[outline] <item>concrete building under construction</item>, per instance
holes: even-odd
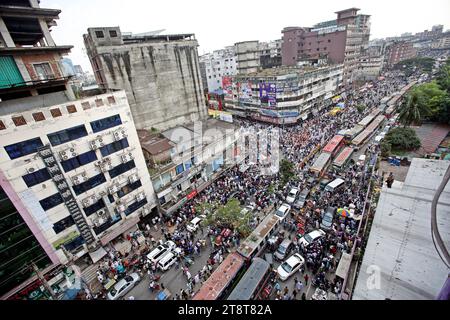
[[[128,33],[122,33],[119,27],[104,27],[100,28],[89,28],[88,33],[84,35],[84,42],[99,86],[104,89],[125,89],[137,129],[147,129],[154,128],[162,130],[186,123],[205,118],[207,112],[203,97],[203,88],[200,71],[197,48],[198,44],[193,34],[160,35],[156,32],[135,35]]]

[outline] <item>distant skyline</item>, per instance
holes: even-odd
[[[267,41],[281,39],[281,30],[288,26],[296,26],[309,27],[321,21],[336,19],[336,11],[354,7],[361,9],[358,13],[371,15],[371,39],[398,36],[406,32],[417,33],[439,24],[444,25],[444,31],[450,27],[450,0],[419,1],[389,0],[332,0],[310,1],[279,0],[275,1],[229,0],[225,2],[202,0],[187,1],[183,0],[161,1],[149,0],[78,0],[74,1],[52,0],[41,0],[40,6],[44,8],[53,8],[62,10],[56,26],[52,28],[52,34],[57,44],[74,46],[69,57],[75,65],[80,64],[85,71],[92,71],[88,58],[85,52],[82,36],[89,27],[120,26],[122,32],[139,33],[161,29],[165,29],[165,33],[194,33],[199,43],[199,55],[228,46],[240,41],[252,40]]]

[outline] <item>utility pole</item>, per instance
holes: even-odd
[[[53,290],[49,284],[48,283],[41,271],[39,269],[33,261],[31,265],[34,271],[35,271],[38,278],[50,294],[53,300],[57,300],[57,298],[53,291]]]

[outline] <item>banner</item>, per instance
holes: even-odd
[[[239,88],[238,92],[239,102],[243,102],[246,103],[251,102],[252,98],[252,91],[251,87],[252,85],[250,81],[246,82],[244,82],[238,83],[238,88]]]
[[[276,84],[274,83],[268,83],[264,82],[259,84],[260,98],[261,103],[266,104],[270,107],[275,107],[276,105],[276,95],[277,91]]]

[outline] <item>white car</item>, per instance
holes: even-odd
[[[358,166],[363,166],[366,160],[366,155],[362,154],[364,155],[360,155],[358,159],[358,163],[357,161]]]
[[[287,215],[290,211],[291,210],[291,206],[285,203],[284,203],[275,211],[275,215],[281,220],[283,220]]]
[[[319,229],[317,230],[315,230],[307,234],[300,239],[300,244],[303,244],[305,248],[306,247],[317,241],[321,238],[323,238],[326,234],[323,230]]]
[[[108,300],[117,300],[131,290],[135,285],[137,283],[140,281],[140,276],[136,273],[132,273],[119,281],[110,289],[107,295]]]
[[[299,193],[299,189],[297,188],[292,188],[289,193],[287,197],[286,196],[286,201],[289,205],[290,204],[294,202],[296,198],[298,193]]]
[[[300,254],[296,253],[290,257],[278,267],[277,272],[281,281],[285,281],[301,268],[301,267],[305,262],[305,260]]]
[[[149,253],[146,258],[152,263],[157,263],[169,252],[170,252],[176,248],[176,246],[174,242],[169,240],[164,244],[160,245]]]
[[[186,227],[188,231],[193,232],[197,231],[197,230],[199,226],[201,221],[207,217],[203,215],[199,215],[199,216],[192,219],[190,223]]]

